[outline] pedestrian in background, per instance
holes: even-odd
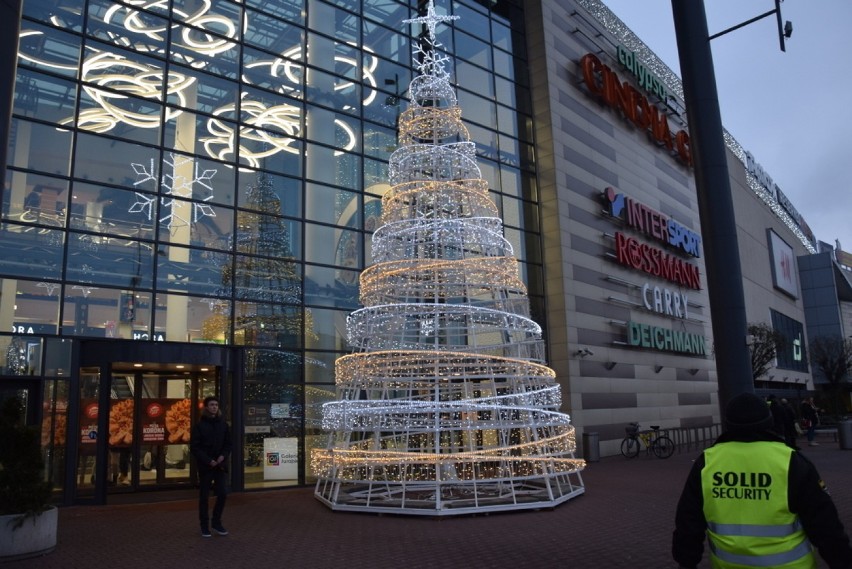
[[[808,397],[803,402],[801,406],[801,412],[802,416],[801,425],[806,432],[806,436],[809,446],[817,446],[820,444],[815,441],[815,430],[819,420],[818,410],[814,402],[813,397]]]
[[[795,412],[785,397],[780,400],[780,407],[783,432],[782,434],[786,444],[793,449],[800,450],[796,443],[797,434],[796,427],[796,421]]]
[[[683,568],[695,568],[702,560],[705,535],[709,543],[711,565],[715,568],[781,567],[816,569],[815,547],[830,569],[852,569],[852,549],[836,508],[815,467],[804,455],[786,445],[773,431],[773,417],[765,401],[752,393],[743,393],[731,399],[725,409],[726,431],[696,459],[685,485],[677,507],[672,546],[673,559]]]
[[[228,535],[227,531],[222,524],[222,516],[228,491],[228,483],[227,460],[232,448],[230,428],[222,416],[220,411],[218,398],[210,396],[205,398],[201,418],[192,430],[190,445],[191,454],[196,458],[200,486],[199,499],[199,516],[202,537],[208,538],[212,536],[210,527],[220,535]],[[212,514],[212,521],[209,515],[209,498],[211,485],[213,485],[216,499]]]

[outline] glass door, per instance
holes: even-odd
[[[161,366],[175,370],[143,369],[130,370],[113,367],[110,385],[110,408],[108,448],[109,462],[108,491],[112,493],[177,487],[190,485],[194,479],[194,466],[190,458],[189,445],[192,426],[199,418],[200,402],[205,396],[216,392],[217,375],[214,367],[199,367],[186,371],[181,364]]]

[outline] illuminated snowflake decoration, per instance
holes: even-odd
[[[178,227],[196,223],[203,217],[217,217],[214,208],[204,203],[191,202],[192,214],[191,220],[183,218],[178,212],[179,206],[187,202],[176,201],[176,198],[187,199],[198,193],[195,186],[200,186],[207,195],[200,199],[204,202],[214,199],[211,181],[217,170],[207,169],[199,172],[199,166],[192,159],[176,156],[171,152],[168,159],[164,159],[164,172],[161,184],[162,189],[160,198],[136,192],[136,200],[128,211],[132,213],[143,213],[149,222],[155,217],[155,201],[160,200],[160,212],[166,214],[158,219],[159,223],[172,231]],[[159,177],[152,158],[147,168],[144,164],[130,163],[137,177],[133,187],[152,181],[157,184]],[[184,172],[187,165],[192,165],[192,176],[188,177]]]

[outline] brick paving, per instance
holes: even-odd
[[[681,487],[697,451],[677,453],[667,461],[644,455],[632,460],[611,456],[589,465],[583,474],[586,494],[552,509],[442,518],[333,512],[314,499],[310,488],[232,494],[223,520],[231,535],[202,539],[198,531],[195,500],[126,505],[65,507],[60,512],[58,549],[44,557],[7,563],[8,569],[166,569],[190,567],[355,569],[438,568],[656,568],[675,567],[669,552],[674,513]],[[805,447],[804,452],[815,462],[831,491],[848,532],[852,529],[852,450],[840,450],[836,442],[823,438],[821,447]]]

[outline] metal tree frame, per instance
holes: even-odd
[[[360,300],[364,307],[348,317],[347,337],[356,352],[336,360],[338,400],[323,405],[323,428],[331,432],[328,448],[314,450],[311,465],[318,478],[315,496],[333,509],[421,515],[452,515],[553,506],[585,492],[580,472],[586,463],[575,457],[575,432],[568,415],[558,412],[562,397],[553,370],[545,365],[541,327],[530,318],[528,297],[511,244],[503,237],[501,220],[476,163],[475,146],[461,120],[461,112],[434,35],[435,24],[456,18],[437,15],[430,0],[426,16],[405,22],[426,24],[429,32],[415,49],[420,73],[409,85],[411,104],[400,116],[400,147],[390,156],[390,189],[383,198],[382,224],[373,235],[373,265],[360,274]]]

